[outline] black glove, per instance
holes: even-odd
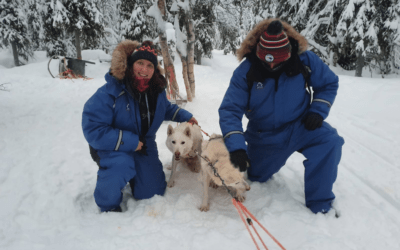
[[[302,122],[307,130],[314,130],[321,127],[323,122],[323,118],[320,114],[312,112],[309,112],[303,117]]]
[[[249,166],[250,168],[250,162],[247,154],[245,150],[241,149],[239,150],[237,150],[230,153],[230,160],[231,162],[234,167],[239,168],[240,172],[242,172],[246,171]]]

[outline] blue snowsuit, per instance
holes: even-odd
[[[168,120],[180,122],[188,121],[193,115],[189,112],[168,101],[165,90],[158,95],[154,119],[148,131],[145,136],[148,156],[135,151],[138,145],[141,132],[141,122],[138,101],[130,95],[124,84],[108,73],[104,76],[107,83],[101,87],[97,91],[85,104],[82,119],[82,126],[84,135],[89,144],[96,150],[100,159],[97,182],[94,194],[95,200],[101,211],[108,211],[120,205],[122,198],[121,191],[132,178],[134,179],[133,196],[137,199],[147,199],[157,194],[163,195],[166,188],[165,176],[161,162],[158,157],[158,152],[155,139],[157,131],[164,120]]]
[[[328,115],[337,93],[338,85],[338,78],[320,58],[312,52],[306,51],[300,55],[300,61],[311,69],[310,77],[308,83],[314,90],[312,103],[310,105],[310,95],[305,87],[305,80],[302,74],[289,77],[283,72],[279,77],[277,91],[275,87],[275,79],[267,78],[262,82],[254,82],[250,91],[249,89],[246,76],[251,66],[250,60],[245,59],[234,72],[219,110],[221,130],[225,138],[225,142],[229,152],[242,149],[247,151],[252,166],[248,169],[248,178],[252,181],[265,182],[283,166],[290,155],[296,151],[300,152],[307,158],[304,162],[305,172],[304,177],[306,204],[314,213],[328,211],[335,197],[332,191],[332,187],[337,177],[337,167],[341,157],[341,149],[344,142],[343,138],[338,135],[336,130],[324,121],[322,127],[312,131],[306,130],[301,121],[303,116],[308,112],[314,112],[319,114],[325,119]],[[244,113],[249,120],[246,132],[243,134],[242,119]]]

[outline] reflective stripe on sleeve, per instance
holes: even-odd
[[[117,151],[118,151],[121,144],[123,133],[121,129],[119,133],[119,137],[117,143],[117,144],[114,150]]]
[[[242,134],[243,136],[244,133],[240,131],[232,131],[228,133],[224,136],[224,140],[228,137],[233,134]]]
[[[330,107],[333,105],[331,103],[325,100],[321,99],[314,99],[313,102],[322,102],[327,104],[329,108]]]
[[[172,118],[172,121],[174,121],[175,117],[176,119],[177,114],[181,108],[178,108],[175,112]]]

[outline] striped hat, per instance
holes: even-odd
[[[256,53],[257,57],[263,61],[270,63],[279,63],[287,60],[291,55],[291,46],[287,34],[284,32],[282,24],[279,20],[275,20],[269,24],[267,30],[262,33],[259,43],[257,44],[257,48]]]

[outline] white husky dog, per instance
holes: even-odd
[[[209,202],[208,189],[210,185],[210,181],[219,186],[223,186],[221,179],[214,175],[214,171],[209,164],[210,163],[214,166],[218,173],[224,181],[225,184],[238,201],[244,202],[245,198],[245,191],[250,190],[250,187],[244,179],[244,173],[239,171],[239,169],[234,167],[231,163],[229,153],[224,143],[222,135],[211,134],[209,141],[204,141],[202,144],[202,155],[206,160],[202,159],[201,166],[201,175],[203,186],[203,198],[200,211],[209,211]]]
[[[200,127],[195,124],[193,125],[189,123],[186,122],[182,123],[174,129],[170,124],[168,127],[166,144],[169,150],[173,153],[172,162],[172,172],[169,180],[167,184],[169,187],[173,187],[175,183],[176,175],[176,169],[179,162],[188,167],[191,171],[196,172],[200,172],[201,167],[200,157],[194,152],[196,151],[201,154],[201,146],[203,139]]]

